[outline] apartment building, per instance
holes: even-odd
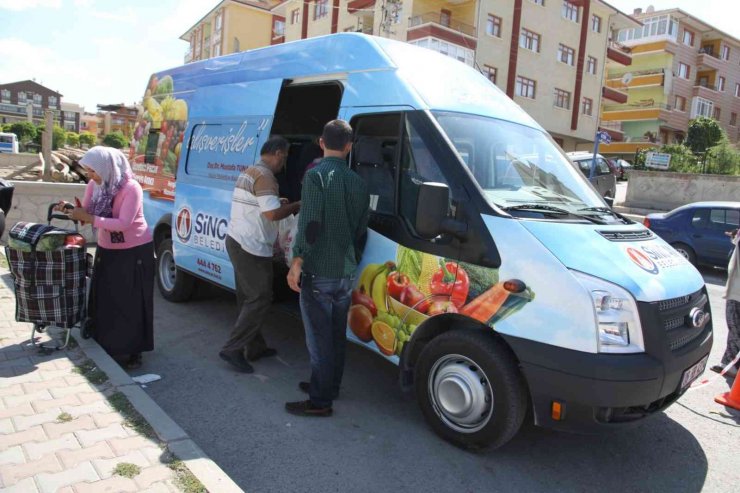
[[[60,109],[62,94],[52,90],[32,80],[26,80],[10,83],[0,84],[0,123],[9,123],[21,121],[31,121],[36,124],[43,123],[45,110],[51,110],[55,112],[55,121],[62,123]]]
[[[61,112],[60,116],[61,126],[67,131],[78,133],[80,132],[81,124],[81,117],[84,112],[84,108],[80,105],[75,103],[63,102],[61,104]]]
[[[715,118],[725,130],[731,142],[738,143],[738,115],[740,111],[740,40],[717,29],[694,16],[679,9],[656,11],[650,7],[644,12],[639,8],[632,15],[643,23],[642,27],[621,29],[616,39],[631,49],[633,64],[628,67],[607,63],[607,86],[627,95],[627,100],[621,104],[606,101],[601,108],[601,125],[608,129],[615,141],[601,147],[601,152],[631,158],[637,150],[655,148],[664,144],[681,142],[685,139],[690,119],[700,116]]]
[[[180,38],[190,44],[184,58],[184,64],[196,61],[266,46],[283,42],[284,19],[269,10],[279,2],[275,0],[222,0],[202,18],[187,30]]]
[[[114,131],[120,131],[126,138],[130,139],[137,121],[139,109],[136,105],[126,105],[122,103],[116,104],[97,104],[98,113],[97,135],[100,140],[106,135]]]
[[[99,119],[97,114],[93,113],[84,112],[80,118],[80,133],[85,132],[91,133],[96,136],[98,135]]]

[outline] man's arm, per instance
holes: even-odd
[[[262,216],[271,221],[279,221],[283,219],[288,216],[298,212],[301,206],[301,202],[299,200],[298,202],[282,204],[279,208],[267,211],[261,212]]]
[[[314,172],[307,175],[304,181],[301,200],[302,210],[299,219],[295,243],[293,250],[293,256],[303,258],[307,255],[316,243],[323,228],[324,210],[323,189],[320,175]]]

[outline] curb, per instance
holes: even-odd
[[[92,339],[83,339],[78,328],[74,328],[73,335],[79,346],[88,358],[92,360],[100,370],[107,374],[109,383],[118,391],[122,392],[129,400],[133,406],[149,424],[166,447],[184,463],[190,471],[205,487],[211,493],[238,493],[243,491],[217,464],[210,459],[176,422],[172,420],[136,382]]]

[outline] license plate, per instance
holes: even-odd
[[[707,355],[699,362],[694,365],[688,369],[684,371],[682,378],[681,385],[681,390],[683,390],[693,383],[705,370],[709,355]]]

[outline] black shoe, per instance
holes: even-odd
[[[253,355],[247,357],[247,360],[253,362],[266,357],[271,357],[277,355],[277,350],[273,348],[266,348]]]
[[[310,392],[310,382],[302,381],[300,381],[298,386],[301,391],[307,394],[311,393]],[[340,397],[338,393],[332,396],[332,400],[336,400]]]
[[[288,402],[285,405],[285,410],[291,414],[300,416],[319,417],[328,417],[332,415],[333,411],[331,407],[322,408],[315,406],[309,399],[304,401]]]
[[[724,367],[720,365],[714,365],[710,367],[710,370],[716,373],[721,373]]]
[[[125,364],[125,368],[129,370],[133,370],[138,369],[142,366],[142,358],[141,354],[132,354],[129,358]]]
[[[222,359],[230,364],[238,370],[243,373],[253,373],[254,369],[244,358],[241,352],[231,352],[222,351],[218,354]]]

